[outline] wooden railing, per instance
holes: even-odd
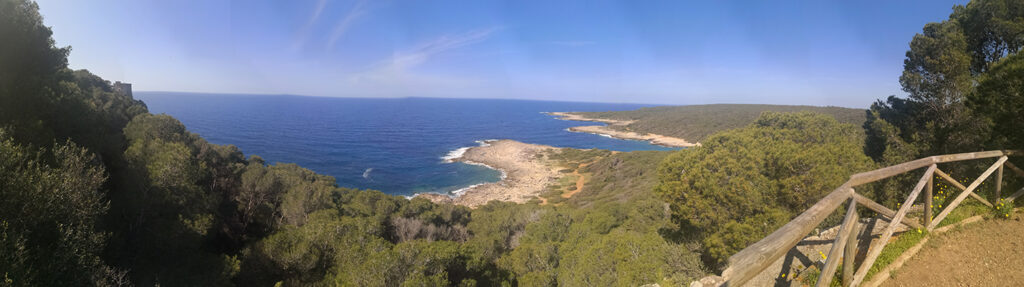
[[[742,250],[729,258],[728,268],[721,273],[726,286],[740,286],[759,274],[792,249],[808,234],[844,202],[848,202],[847,211],[822,268],[816,286],[827,286],[832,280],[842,257],[845,265],[842,276],[843,286],[856,286],[861,283],[900,223],[913,228],[925,228],[931,231],[969,196],[988,206],[993,204],[973,192],[992,174],[996,173],[995,197],[1001,198],[1003,166],[1010,168],[1016,173],[1024,177],[1024,171],[1006,161],[1009,155],[1022,155],[1021,151],[986,151],[980,152],[933,156],[854,175],[847,181],[788,223],[761,240]],[[913,171],[924,167],[928,168],[897,212],[855,192],[855,187]],[[869,248],[866,255],[854,274],[857,248],[857,236],[851,236],[859,223],[856,208],[858,204],[889,218],[890,222],[881,235]],[[937,164],[997,157],[997,161],[968,186],[964,186],[938,168]],[[933,218],[931,207],[933,179],[936,175],[963,191],[938,214]],[[923,191],[924,195],[922,223],[906,218],[907,213]],[[1024,194],[1023,188],[1005,199],[1011,201]]]

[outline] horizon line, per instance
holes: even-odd
[[[268,93],[215,92],[168,91],[153,90],[133,91],[136,93],[170,93],[183,94],[206,95],[243,96],[255,96],[264,97],[273,96],[296,97],[332,98],[347,99],[374,99],[387,100],[410,99],[440,99],[463,100],[494,100],[517,101],[553,102],[568,103],[614,104],[623,105],[639,105],[655,107],[678,106],[726,105],[764,105],[787,106],[831,107],[868,110],[867,108],[832,105],[792,104],[762,103],[717,102],[713,103],[691,104],[665,104],[649,103],[627,102],[584,101],[562,100],[534,99],[505,98],[463,97],[434,97],[430,96],[370,97],[334,96],[311,95],[280,93],[282,94]]]

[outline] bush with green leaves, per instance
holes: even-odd
[[[103,198],[102,184],[106,178],[104,168],[98,165],[95,157],[84,149],[69,142],[55,145],[53,149],[35,151],[29,147],[15,144],[4,131],[0,130],[0,214],[0,268],[7,283],[2,285],[23,286],[67,286],[96,284],[104,280],[103,275],[107,268],[100,257],[108,235],[98,229],[101,218],[107,211],[109,205]]]
[[[1014,205],[1013,201],[1009,201],[1005,199],[1000,199],[993,204],[993,212],[997,218],[1008,219],[1013,214],[1014,210]]]
[[[807,112],[799,113],[777,113],[767,112],[747,127],[723,132],[710,136],[702,146],[679,151],[665,159],[658,172],[660,181],[655,193],[670,204],[675,219],[687,232],[704,243],[704,253],[713,265],[721,266],[730,255],[758,240],[782,225],[843,183],[854,173],[869,170],[874,166],[870,159],[862,153],[862,133],[856,126],[841,123],[829,116]]]

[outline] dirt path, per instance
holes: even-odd
[[[913,257],[889,279],[881,286],[1021,286],[1024,282],[1024,222],[1018,213],[1017,218],[1008,220],[992,219],[966,226],[958,230],[953,230],[930,239],[918,254]]]
[[[581,164],[577,169],[573,171],[572,175],[578,176],[575,185],[576,189],[562,194],[562,198],[569,198],[578,193],[582,190],[585,184],[585,177],[578,171],[590,164]]]
[[[562,198],[570,198],[581,191],[585,185],[586,180],[584,175],[579,171],[591,163],[586,163],[584,164],[580,164],[570,175],[577,176],[575,183],[575,189],[570,191],[564,191],[561,195]],[[548,199],[543,197],[537,196],[541,200],[540,205],[548,205]],[[561,203],[555,204],[557,207]]]

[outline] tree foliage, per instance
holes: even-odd
[[[99,229],[100,218],[109,207],[102,197],[101,186],[106,178],[103,167],[98,165],[94,157],[84,149],[69,142],[57,145],[51,150],[46,149],[35,151],[28,147],[16,144],[0,129],[0,199],[0,249],[0,269],[13,286],[33,286],[86,285],[104,281],[103,275],[108,267],[104,265],[100,257],[107,235]]]
[[[644,108],[630,111],[584,112],[578,113],[587,117],[634,121],[626,126],[610,126],[613,128],[642,133],[651,133],[682,138],[692,142],[702,142],[709,136],[717,132],[744,127],[756,120],[764,112],[798,112],[805,111],[821,113],[831,115],[841,122],[859,125],[865,121],[865,116],[861,109],[856,109],[827,106],[829,107],[782,105],[739,104],[711,104],[707,105],[666,106]]]
[[[894,97],[873,104],[865,127],[868,135],[866,152],[878,162],[889,164],[900,162],[906,159],[939,154],[975,151],[988,147],[998,147],[990,138],[990,132],[996,122],[986,120],[988,110],[968,107],[968,98],[973,94],[978,107],[984,105],[997,84],[992,79],[985,86],[986,92],[977,91],[981,79],[1003,58],[1017,53],[1024,43],[1024,4],[1010,0],[975,0],[964,6],[956,6],[948,20],[925,25],[922,33],[914,36],[907,51],[900,83],[909,96],[905,99]]]
[[[0,271],[7,286],[124,284],[186,286],[237,285],[251,286],[292,285],[404,286],[595,285],[633,286],[650,283],[679,284],[706,272],[695,251],[716,268],[730,255],[768,234],[843,182],[849,174],[930,155],[996,148],[1021,148],[1024,132],[1024,62],[1018,54],[1024,42],[1024,3],[1011,0],[977,0],[956,8],[946,21],[928,24],[910,41],[900,81],[907,98],[891,97],[873,104],[869,111],[829,107],[731,106],[666,107],[593,116],[640,120],[626,128],[699,139],[704,146],[676,152],[620,152],[569,150],[550,158],[574,162],[586,179],[584,190],[559,205],[491,203],[476,209],[388,195],[381,192],[338,187],[334,179],[293,164],[267,162],[256,156],[247,157],[234,146],[210,144],[170,116],[149,114],[145,104],[113,89],[109,82],[84,70],[72,71],[67,66],[68,47],[56,47],[34,3],[24,0],[0,0],[0,95],[0,217]],[[906,188],[859,189],[882,204],[892,205]],[[761,111],[817,110],[832,115],[767,113]],[[867,117],[862,130],[847,123],[859,124]]]
[[[986,74],[981,77],[976,92],[971,96],[970,101],[971,106],[988,119],[993,131],[993,144],[998,147],[1017,149],[1024,149],[1024,96],[1024,55],[1016,54],[1004,59],[995,64]]]
[[[705,254],[715,266],[724,263],[728,256],[758,240],[780,226],[841,184],[853,173],[870,169],[874,164],[861,151],[862,134],[854,125],[842,124],[828,116],[806,112],[788,114],[767,112],[748,127],[715,134],[707,139],[702,146],[680,151],[668,157],[658,171],[660,182],[655,191],[669,203],[675,218],[686,230],[702,241]]]

